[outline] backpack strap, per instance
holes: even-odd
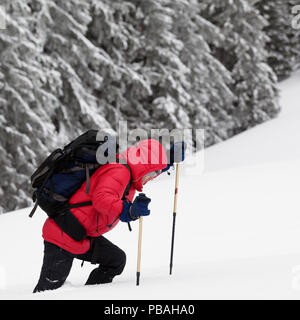
[[[132,172],[128,164],[122,164],[128,169],[130,173],[130,180],[125,190],[123,195],[122,200],[125,200],[126,196],[130,193],[129,192],[131,186],[132,180]]]
[[[132,178],[132,172],[128,164],[122,164],[128,169],[130,173],[130,180],[127,186],[123,195],[122,200],[125,200],[127,195],[129,194],[130,186],[131,188]],[[128,223],[128,227],[130,232],[132,231],[132,229],[129,221]]]
[[[34,206],[29,215],[29,216],[31,219],[34,214],[38,206],[38,201],[36,201]]]
[[[86,176],[86,188],[85,193],[88,194],[89,194],[90,184],[90,177],[88,165],[87,164],[85,168]]]
[[[74,204],[69,204],[69,208],[77,208],[85,206],[90,206],[92,205],[92,201],[85,201],[87,202],[82,202]]]

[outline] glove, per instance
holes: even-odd
[[[120,216],[120,220],[123,222],[128,222],[137,220],[140,216],[146,216],[150,214],[150,209],[149,211],[148,206],[151,201],[152,200],[144,195],[146,194],[140,194],[140,195],[136,197],[133,203],[129,203],[125,200],[123,200],[123,209]]]
[[[132,217],[134,220],[140,217],[141,216],[148,216],[150,213],[150,209],[149,211],[148,206],[151,201],[151,199],[147,197],[146,196],[146,195],[142,193],[138,196],[136,197],[130,209],[130,213]]]
[[[166,168],[163,169],[162,172],[168,171],[170,167],[174,165],[174,162],[179,163],[179,162],[183,162],[185,158],[186,143],[184,141],[180,142],[176,142],[170,146],[170,157],[169,162]]]

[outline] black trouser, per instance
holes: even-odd
[[[96,238],[92,238],[91,247],[85,254],[77,255],[71,253],[51,243],[44,241],[44,257],[40,277],[38,283],[33,292],[57,289],[63,285],[69,274],[72,266],[73,260],[75,258],[85,261],[88,261],[99,265],[99,267],[92,271],[86,284],[98,284],[111,282],[114,277],[121,274],[126,264],[126,255],[121,249],[102,236]]]

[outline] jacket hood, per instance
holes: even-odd
[[[119,158],[125,160],[129,166],[132,172],[133,185],[136,190],[142,191],[143,187],[142,182],[142,177],[146,174],[154,171],[161,170],[167,167],[168,162],[166,153],[164,149],[161,144],[157,140],[153,139],[147,139],[139,142],[137,146],[133,146],[127,149],[126,151],[119,155]]]

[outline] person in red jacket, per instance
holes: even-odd
[[[86,181],[81,187],[71,198],[69,203],[74,204],[92,200],[92,206],[73,208],[67,213],[69,218],[76,219],[77,224],[72,224],[66,215],[60,215],[58,219],[47,219],[43,227],[44,249],[44,258],[39,280],[33,292],[57,289],[63,285],[70,272],[74,258],[100,265],[89,274],[86,285],[106,283],[112,282],[114,277],[121,274],[126,264],[126,254],[102,235],[114,228],[120,220],[124,222],[129,222],[150,214],[148,206],[151,199],[141,194],[134,199],[135,191],[142,191],[145,184],[173,166],[174,158],[171,154],[169,161],[162,145],[155,139],[142,140],[137,146],[130,147],[122,154],[118,156],[119,162],[102,165],[91,177],[89,191],[86,195]],[[126,165],[122,164],[120,160],[123,160]],[[128,194],[124,195],[127,188]],[[182,160],[185,156],[183,151]]]

